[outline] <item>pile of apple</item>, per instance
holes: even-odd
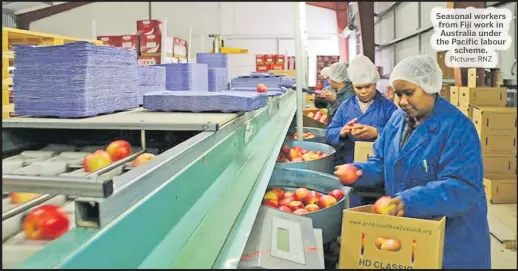
[[[304,188],[299,188],[294,191],[296,192],[285,191],[280,188],[270,188],[265,194],[263,200],[263,204],[270,207],[278,209],[282,211],[299,215],[307,214],[311,212],[315,212],[322,209],[331,207],[341,200],[345,195],[343,191],[338,189],[333,190],[327,195],[322,195],[321,193]]]
[[[307,133],[303,133],[303,138],[304,140],[311,139],[315,138],[316,137],[313,133],[309,132],[305,132]],[[297,133],[294,133],[289,137],[294,140],[298,140],[298,138]]]
[[[317,111],[314,113],[315,112],[310,112],[305,115],[311,118],[324,124],[328,124],[328,116],[327,114],[323,114],[321,111]]]
[[[106,150],[98,150],[91,154],[85,157],[83,161],[83,165],[85,172],[93,172],[105,167],[117,161],[125,158],[132,154],[131,145],[127,141],[123,140],[116,140],[109,144]],[[133,166],[136,167],[147,162],[156,156],[150,153],[143,153],[136,158],[133,162]]]
[[[277,162],[281,163],[290,162],[295,162],[310,161],[320,159],[328,156],[328,154],[323,153],[319,151],[309,151],[300,147],[296,146],[290,148],[289,146],[283,145],[279,154],[277,158]]]

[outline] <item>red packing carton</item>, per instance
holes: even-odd
[[[161,33],[161,26],[162,22],[158,20],[138,20],[137,23],[137,34],[142,35],[162,34]]]
[[[151,65],[162,64],[179,63],[178,58],[172,57],[166,57],[165,62],[166,63],[162,63],[161,58],[161,56],[138,56],[138,65]]]
[[[97,40],[99,40],[103,41],[104,44],[107,45],[115,47],[120,47],[121,45],[121,36],[97,36]]]
[[[266,55],[262,54],[258,54],[257,56],[256,54],[256,63],[258,64],[262,64],[266,62]]]
[[[256,71],[259,72],[267,72],[269,69],[269,65],[263,64],[260,64],[256,65]]]
[[[271,54],[267,54],[269,55],[266,55],[265,63],[269,64],[273,64],[275,60],[275,55]]]
[[[161,52],[161,34],[152,34],[150,35],[140,35],[140,52],[142,56],[159,56]]]
[[[269,69],[270,70],[283,70],[284,66],[283,64],[270,64]]]
[[[120,37],[121,39],[121,47],[127,49],[139,50],[139,39],[137,35],[124,35]]]
[[[276,55],[275,58],[275,63],[278,64],[284,64],[285,62],[285,56],[283,55]]]

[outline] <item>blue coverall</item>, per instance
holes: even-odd
[[[487,205],[483,185],[483,166],[480,141],[473,123],[463,114],[451,104],[439,96],[429,116],[414,131],[400,150],[400,142],[405,121],[405,113],[401,110],[396,111],[375,143],[373,148],[374,154],[366,162],[354,164],[364,173],[352,187],[368,187],[384,182],[387,196],[400,196],[404,203],[405,216],[413,218],[429,218],[443,216],[447,217],[443,261],[443,269],[491,269],[490,240],[487,218]]]

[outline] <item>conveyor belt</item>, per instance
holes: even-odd
[[[173,131],[216,131],[223,125],[238,117],[240,114],[218,113],[193,113],[171,112],[151,112],[141,108],[133,110],[87,118],[79,119],[20,117],[15,117],[3,120],[3,128],[28,128],[51,129],[96,129],[113,130],[117,129],[126,130],[150,130]]]

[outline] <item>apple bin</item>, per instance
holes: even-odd
[[[328,156],[318,159],[309,161],[291,162],[277,162],[275,167],[282,168],[295,168],[312,170],[320,172],[329,173],[334,172],[334,163],[333,156],[336,152],[334,148],[328,145],[322,143],[303,141],[289,140],[284,142],[284,145],[290,147],[300,147],[309,151],[319,151],[325,154],[328,154]]]
[[[314,138],[304,139],[303,141],[311,142],[326,143],[326,139],[325,134],[326,130],[324,129],[317,128],[311,127],[303,127],[303,133],[311,133],[315,136]],[[288,135],[289,139],[287,140],[295,140],[291,137],[296,133],[296,128],[293,128],[289,130]]]
[[[314,171],[302,169],[275,168],[269,181],[268,189],[277,187],[287,190],[294,190],[301,187],[316,191],[323,194],[326,194],[335,189],[339,189],[343,191],[345,196],[333,206],[302,215],[312,219],[314,228],[318,228],[322,230],[323,238],[324,243],[335,241],[341,234],[342,215],[344,209],[349,207],[349,195],[351,188],[342,185],[338,179],[332,175]]]

